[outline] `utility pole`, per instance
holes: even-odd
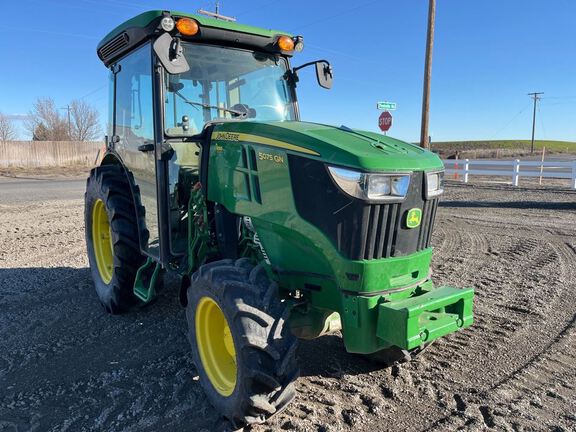
[[[65,106],[67,107],[61,108],[63,110],[67,110],[68,128],[68,136],[69,140],[72,140],[71,129],[71,111],[70,105]]]
[[[427,33],[426,52],[424,77],[422,109],[421,138],[420,145],[424,148],[429,148],[429,137],[428,130],[429,124],[430,86],[432,62],[432,57],[434,33],[435,20],[436,0],[429,0],[428,23]]]
[[[531,153],[535,152],[534,151],[535,126],[536,112],[537,105],[537,101],[541,99],[538,95],[545,94],[542,92],[535,92],[527,94],[532,97],[534,102],[533,113],[532,135],[531,142]]]

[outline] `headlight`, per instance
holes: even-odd
[[[404,199],[407,193],[410,182],[410,173],[367,173],[336,167],[327,167],[333,179],[340,189],[349,195],[356,198],[371,201],[400,201]]]
[[[172,31],[174,29],[175,25],[173,18],[166,16],[164,17],[163,17],[160,23],[162,29],[168,32]]]
[[[438,196],[442,194],[444,190],[444,171],[439,171],[437,172],[432,172],[426,173],[426,198],[432,198]]]

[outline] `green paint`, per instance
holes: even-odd
[[[151,258],[148,258],[144,264],[139,268],[136,274],[133,290],[134,295],[143,302],[148,303],[155,298],[156,292],[155,288],[159,274],[162,266]]]
[[[271,264],[272,274],[284,291],[302,291],[305,306],[294,308],[294,326],[305,337],[321,333],[326,326],[325,320],[335,311],[340,315],[346,349],[350,352],[367,353],[376,351],[392,344],[414,347],[413,333],[405,331],[403,338],[394,334],[394,340],[388,340],[389,329],[408,325],[406,317],[397,314],[393,315],[378,306],[384,304],[393,307],[410,299],[411,303],[431,312],[429,294],[436,292],[428,277],[432,252],[431,247],[407,256],[368,260],[349,260],[339,254],[334,244],[320,230],[299,216],[292,195],[288,158],[289,153],[363,170],[379,171],[434,170],[442,166],[437,156],[413,145],[378,134],[346,130],[330,126],[303,122],[235,122],[217,125],[212,135],[213,139],[209,159],[208,200],[221,203],[230,212],[250,217],[253,226]],[[300,151],[263,144],[269,140],[295,145],[317,152],[319,157]],[[243,236],[244,256],[262,256],[259,247],[246,248],[251,239]],[[452,293],[445,299],[448,303],[462,301],[471,311],[471,300],[457,298]],[[255,142],[236,140],[242,133],[260,137]],[[260,194],[257,200],[250,178],[258,180]],[[417,227],[422,217],[422,209],[411,209],[412,214],[418,217]],[[465,321],[461,327],[441,327],[453,331],[470,325],[471,321]],[[443,331],[427,326],[434,338]],[[312,284],[316,290],[301,290],[306,284]],[[442,298],[449,293],[445,289],[436,293]],[[245,166],[245,160],[256,161],[256,165]],[[359,275],[357,280],[351,280],[347,274]],[[237,172],[247,175],[239,182]]]
[[[395,302],[378,304],[378,323],[377,336],[382,339],[406,349],[412,349],[426,342],[430,342],[440,337],[471,325],[473,321],[472,309],[473,289],[459,289],[448,287],[441,287],[418,296]],[[393,321],[394,325],[388,325]]]
[[[277,35],[284,35],[293,36],[289,33],[280,31],[280,30],[265,29],[212,18],[206,16],[176,11],[169,12],[174,18],[183,17],[194,18],[201,26],[238,32],[256,35],[266,37],[273,37]],[[143,28],[149,25],[155,19],[163,15],[164,11],[160,10],[154,10],[142,13],[124,22],[115,28],[104,37],[97,46],[99,48],[113,38],[127,29],[132,28]]]
[[[209,254],[217,252],[217,247],[210,242],[210,231],[208,225],[208,213],[205,198],[200,187],[195,187],[192,191],[188,206],[188,216],[187,220],[188,228],[188,244],[189,249],[188,256],[187,273],[191,274],[201,265],[205,262],[206,258]]]
[[[253,134],[307,148],[321,154],[316,158],[331,161],[335,164],[358,168],[370,171],[385,171],[428,170],[443,169],[442,163],[438,156],[419,147],[390,137],[375,133],[356,130],[352,130],[321,124],[298,121],[270,122],[251,122],[247,121],[219,125],[215,131]],[[221,144],[226,145],[230,141],[226,141]]]

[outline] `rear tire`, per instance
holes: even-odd
[[[277,285],[269,280],[263,266],[253,266],[247,258],[236,260],[223,260],[204,265],[193,275],[187,294],[188,302],[186,311],[193,357],[204,390],[212,405],[237,428],[256,423],[262,423],[272,416],[282,411],[295,396],[294,382],[299,374],[296,358],[297,339],[292,335],[287,324],[289,309],[278,297]],[[206,304],[213,312],[214,318],[207,319]],[[231,358],[234,362],[234,373],[229,370]],[[210,325],[215,330],[211,334]]]
[[[99,300],[109,314],[124,312],[139,301],[133,294],[134,281],[138,268],[144,264],[145,258],[140,252],[136,211],[128,181],[121,166],[111,165],[92,169],[88,178],[85,196],[85,232],[88,255],[91,273]]]

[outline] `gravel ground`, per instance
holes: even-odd
[[[450,185],[440,207],[434,239],[435,253],[433,268],[436,284],[476,287],[476,325],[436,342],[412,363],[381,370],[361,357],[344,353],[338,334],[300,344],[302,377],[296,382],[300,394],[291,406],[268,424],[253,428],[258,432],[281,429],[305,431],[444,430],[523,430],[576,431],[576,192],[540,188],[513,188],[502,185]],[[98,304],[86,265],[83,226],[83,181],[64,179],[25,180],[0,178],[0,431],[158,431],[215,431],[219,426],[218,417],[204,397],[191,362],[185,331],[184,311],[177,304],[176,283],[170,284],[153,305],[126,315],[109,317]]]

